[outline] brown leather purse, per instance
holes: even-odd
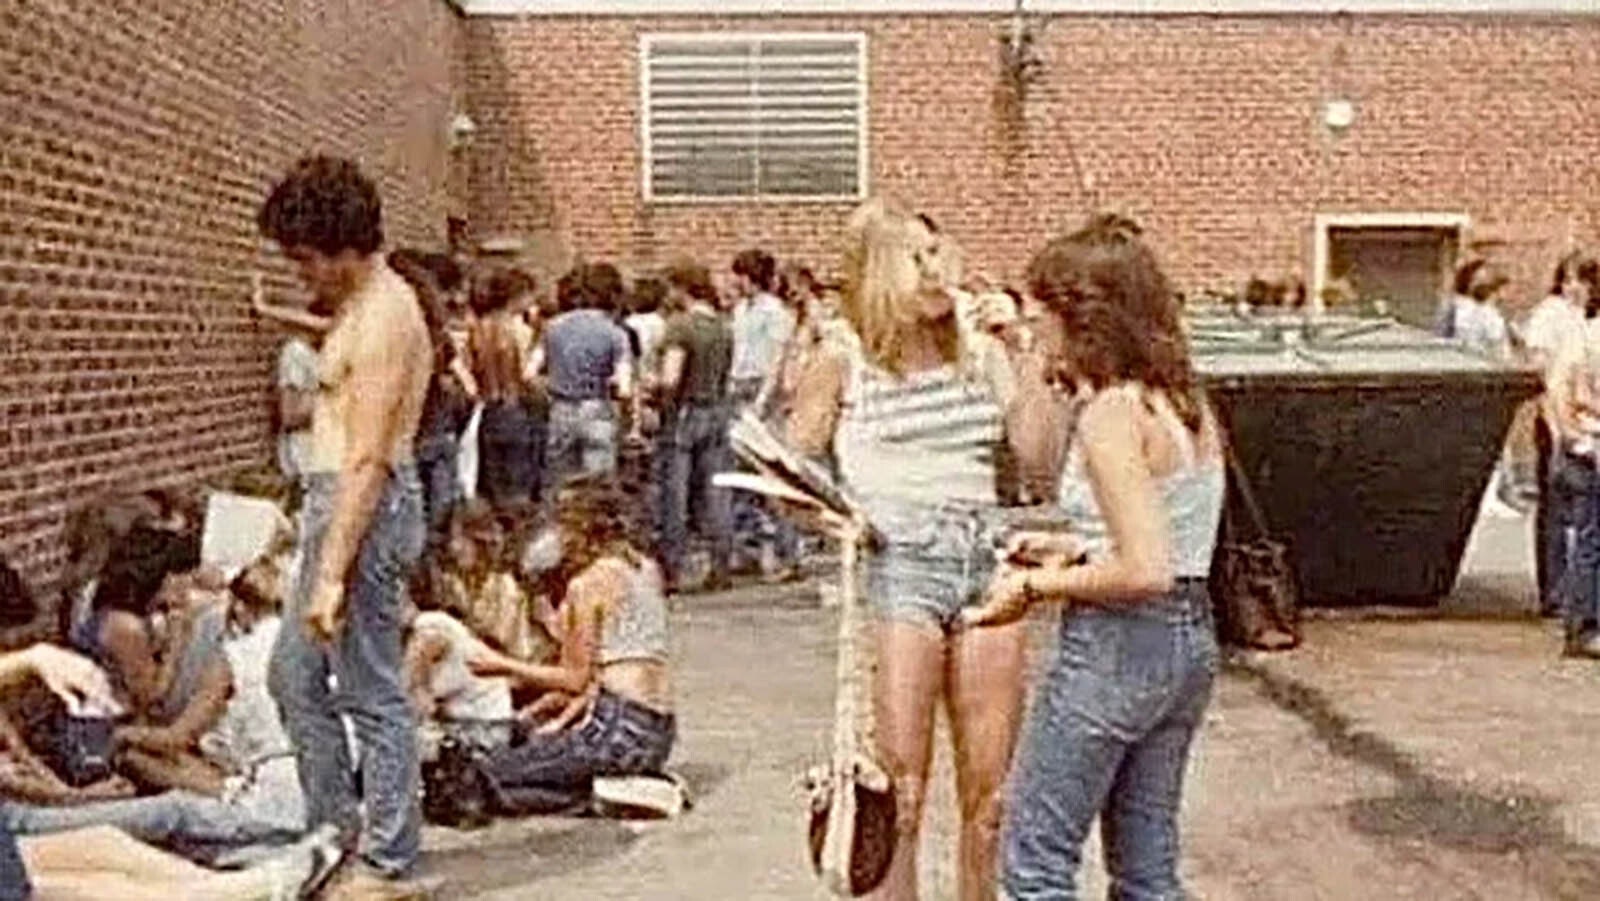
[[[1217,614],[1219,636],[1225,644],[1265,651],[1280,651],[1295,648],[1300,642],[1299,595],[1289,547],[1271,536],[1266,520],[1231,444],[1224,438],[1224,450],[1233,486],[1249,516],[1250,534],[1242,533],[1229,505],[1224,507],[1225,541],[1218,546],[1213,563],[1211,590]]]

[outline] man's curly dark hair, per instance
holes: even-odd
[[[376,253],[383,243],[381,203],[376,186],[353,161],[324,155],[304,157],[275,185],[258,213],[257,222],[261,233],[284,248],[306,248],[334,257],[347,249],[365,255]]]

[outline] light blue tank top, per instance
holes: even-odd
[[[1179,578],[1205,578],[1209,573],[1225,497],[1226,477],[1224,464],[1217,460],[1196,460],[1194,438],[1186,431],[1175,430],[1174,437],[1180,437],[1186,460],[1180,468],[1158,480],[1158,490],[1168,523],[1172,573]],[[1072,522],[1074,531],[1084,540],[1089,559],[1102,559],[1108,551],[1110,540],[1109,532],[1083,465],[1081,448],[1075,441],[1068,454],[1059,497],[1061,512]]]
[[[630,572],[628,593],[622,604],[611,610],[603,620],[599,656],[600,665],[630,660],[668,662],[670,647],[669,620],[660,570],[653,561],[644,560]]]

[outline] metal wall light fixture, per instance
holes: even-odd
[[[1355,105],[1351,101],[1344,99],[1332,99],[1323,104],[1323,122],[1331,130],[1336,133],[1342,133],[1353,125],[1356,117]]]
[[[470,145],[477,132],[478,126],[470,116],[463,112],[456,115],[450,123],[448,131],[448,145],[450,150],[457,151],[464,149]]]
[[[1029,86],[1040,79],[1043,73],[1043,62],[1038,53],[1036,45],[1036,30],[1026,15],[1024,0],[1016,0],[1009,30],[1001,39],[1001,55],[1003,72],[1013,90],[1019,98],[1024,97]]]

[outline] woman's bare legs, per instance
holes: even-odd
[[[202,901],[254,901],[271,898],[280,875],[266,867],[228,873],[210,871],[139,842],[116,829],[99,827],[52,835],[21,837],[21,854],[35,888],[37,901],[98,901],[112,897],[129,901]]]
[[[875,625],[877,675],[872,686],[878,747],[896,783],[898,813],[898,840],[893,862],[882,888],[873,896],[881,901],[917,901],[917,854],[925,786],[930,760],[935,704],[943,689],[945,650],[945,638],[939,629],[904,622],[886,621]]]
[[[960,632],[955,637],[948,668],[947,708],[951,725],[961,822],[958,875],[960,901],[993,901],[997,895],[997,855],[1004,792],[1024,706],[1028,633],[1026,621],[1009,626]]]

